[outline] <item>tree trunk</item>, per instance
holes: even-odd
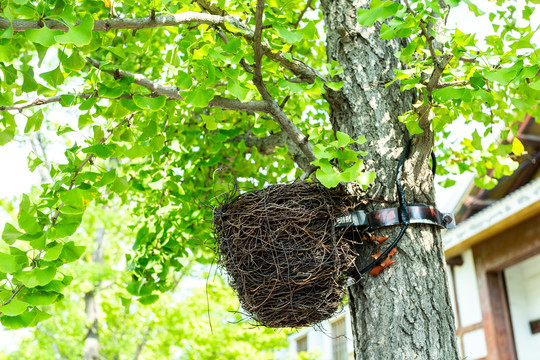
[[[88,330],[84,341],[83,356],[85,360],[96,360],[100,359],[99,350],[98,324],[99,306],[98,292],[99,290],[99,284],[96,284],[95,289],[85,294],[86,323],[88,324]],[[100,227],[96,229],[96,233],[94,241],[94,247],[92,255],[92,262],[102,265],[104,260],[104,227]]]
[[[399,243],[397,253],[392,258],[398,262],[386,268],[379,276],[371,276],[349,288],[356,360],[375,359],[455,360],[459,358],[441,240],[440,231],[432,226],[412,224]],[[327,31],[327,57],[340,63],[344,71],[340,78],[345,82],[342,90],[328,94],[331,122],[335,131],[342,131],[356,138],[364,134],[368,141],[362,146],[370,153],[365,157],[366,171],[376,171],[377,177],[366,194],[361,194],[363,199],[370,199],[364,204],[367,210],[396,207],[398,203],[395,183],[397,163],[409,136],[405,126],[398,121],[398,116],[411,109],[414,100],[412,93],[401,93],[398,83],[385,87],[394,77],[393,69],[400,66],[399,61],[394,55],[404,43],[400,40],[380,40],[378,27],[364,28],[357,23],[357,9],[369,7],[369,0],[323,0],[321,4]],[[433,180],[428,162],[433,142],[433,133],[428,131],[414,137],[410,153],[403,172],[402,181],[408,202],[434,203]],[[374,247],[370,244],[362,244],[357,266],[361,269],[370,262]],[[379,235],[391,237],[381,247],[386,248],[399,231],[398,226],[378,230]],[[349,186],[349,192],[359,195],[359,190]]]

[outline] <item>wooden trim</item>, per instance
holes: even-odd
[[[456,331],[457,336],[460,337],[469,332],[471,332],[483,328],[483,324],[482,322],[478,322],[478,323],[473,324],[463,327],[459,327]]]
[[[481,265],[477,269],[478,282],[484,329],[489,360],[517,360],[517,357],[513,335],[503,276],[503,272],[486,272]]]
[[[531,320],[529,324],[530,326],[531,332],[532,334],[536,334],[540,333],[540,319],[537,320],[532,321]]]
[[[463,240],[451,247],[445,250],[445,257],[450,258],[456,256],[462,253],[477,244],[496,236],[500,233],[519,225],[524,220],[529,219],[540,214],[540,201],[538,201],[507,217],[503,220]]]
[[[540,229],[538,217],[524,220],[519,218],[513,221],[521,220],[520,224],[510,228],[473,247],[473,254],[475,262],[486,342],[488,351],[488,359],[493,360],[517,360],[516,352],[503,272],[508,267],[516,264],[530,257],[540,253]]]
[[[527,220],[507,230],[480,244],[473,248],[473,253],[475,253],[475,266],[477,261],[476,257],[478,256],[484,271],[490,271],[494,272],[501,271],[526,259],[540,253],[540,217],[538,216]]]

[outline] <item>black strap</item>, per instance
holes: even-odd
[[[408,214],[407,203],[400,179],[402,174],[403,166],[405,161],[408,156],[410,149],[412,140],[410,137],[402,153],[398,164],[396,178],[396,185],[399,203],[398,214],[400,221],[403,225],[398,235],[389,247],[376,259],[359,271],[360,275],[363,275],[369,272],[386,258],[392,249],[394,249],[403,236],[410,223],[409,212]]]

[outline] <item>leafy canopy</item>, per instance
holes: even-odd
[[[173,288],[172,275],[181,269],[183,259],[191,254],[204,264],[212,259],[212,207],[234,183],[243,188],[290,180],[313,172],[326,187],[355,180],[366,188],[377,174],[364,172],[362,158],[367,148],[363,138],[351,139],[346,133],[334,133],[327,119],[326,93],[341,90],[343,74],[337,62],[326,63],[321,12],[317,4],[266,0],[263,13],[252,14],[256,3],[228,0],[117,2],[54,0],[48,1],[4,0],[0,1],[0,146],[47,130],[65,138],[85,137],[65,148],[63,161],[51,163],[44,152],[28,154],[29,170],[45,170],[50,178],[36,191],[21,197],[17,219],[6,224],[2,233],[4,244],[0,250],[0,322],[8,328],[30,327],[51,316],[42,307],[59,301],[74,278],[61,271],[64,264],[79,260],[86,248],[71,238],[79,232],[84,213],[90,205],[120,204],[131,211],[133,221],[128,227],[134,232],[132,251],[125,256],[132,276],[126,290],[144,305],[156,300],[157,294]],[[437,23],[460,0],[446,0],[449,7],[441,8],[438,1],[418,0],[401,3],[373,0],[369,8],[358,11],[359,24],[378,28],[383,39],[399,37],[409,40],[397,55],[405,66],[394,71],[402,89],[417,92],[415,110],[400,117],[412,134],[432,129],[440,142],[449,135],[448,126],[461,115],[485,126],[485,133],[476,132],[457,146],[438,150],[448,166],[438,168],[439,173],[472,171],[478,174],[477,185],[493,187],[497,178],[512,172],[524,146],[515,138],[509,143],[481,141],[496,127],[502,129],[497,137],[504,141],[516,132],[515,120],[527,113],[537,117],[540,86],[538,76],[538,50],[531,40],[536,30],[530,25],[536,7],[528,0],[518,14],[515,6],[504,7],[490,15],[494,32],[481,47],[474,35],[455,29],[441,30]],[[51,106],[60,106],[68,116],[56,120],[48,116]],[[483,12],[468,0],[463,0],[478,17]],[[421,120],[426,114],[432,114],[427,128]]]

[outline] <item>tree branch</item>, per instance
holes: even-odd
[[[1,305],[0,308],[9,304],[16,296],[25,286],[24,284],[21,284],[18,288],[14,290],[12,294],[8,300]],[[40,251],[35,258],[32,259],[32,265],[31,270],[34,270],[37,266],[37,264],[41,255],[43,251]],[[0,310],[0,315],[4,314],[1,311]]]
[[[32,101],[16,104],[8,106],[0,106],[0,111],[22,111],[22,110],[37,106],[45,105],[62,101],[61,96],[63,95],[57,95],[52,97],[42,98],[38,98]],[[95,98],[105,98],[99,96],[95,93],[78,93],[80,94],[72,93],[66,93],[65,95],[70,95],[75,96],[82,99]],[[112,100],[123,99],[132,99],[132,95],[126,94],[120,96],[116,98],[108,98]],[[154,97],[157,95],[141,95],[148,97]]]
[[[136,30],[159,27],[176,26],[185,24],[194,23],[218,26],[224,25],[226,22],[239,23],[238,19],[232,16],[225,16],[215,15],[199,12],[189,12],[159,16],[154,17],[150,16],[141,18],[113,18],[94,21],[93,31],[104,31],[125,29]],[[52,30],[68,31],[69,27],[57,20],[45,20],[40,21],[20,20],[14,20],[11,22],[14,32],[19,32],[31,29],[39,29],[45,26]],[[0,29],[4,29],[10,27],[10,21],[0,17]]]
[[[313,147],[306,136],[301,132],[273,98],[264,84],[262,77],[262,55],[263,51],[262,44],[262,36],[264,4],[264,0],[257,0],[255,19],[255,29],[252,46],[254,51],[254,66],[253,81],[262,97],[268,104],[270,113],[275,121],[279,124],[281,128],[306,156],[309,162],[314,161],[316,158],[313,152]]]
[[[446,83],[439,83],[435,86],[434,90],[443,88],[448,87],[462,87],[466,86],[470,84],[470,82],[466,80],[461,80],[463,81],[454,81]]]
[[[191,23],[203,24],[221,27],[225,29],[225,23],[230,23],[243,31],[234,34],[240,36],[251,42],[253,37],[253,32],[235,16],[228,15],[225,11],[211,7],[203,8],[211,14],[199,12],[190,12],[152,17],[152,16],[140,18],[114,18],[95,21],[93,31],[100,31],[119,30],[124,29],[135,30],[160,27],[175,26]],[[328,80],[316,70],[294,57],[291,61],[285,57],[284,53],[274,51],[269,45],[263,45],[263,53],[272,60],[279,63],[301,79],[309,83],[313,83],[316,77],[325,82]],[[69,28],[65,24],[59,21],[46,19],[41,21],[19,20],[14,20],[10,23],[7,19],[0,17],[0,29],[5,29],[12,25],[14,32],[24,31],[28,29],[39,29],[45,26],[53,30],[69,31]],[[200,0],[199,4],[204,2]]]
[[[152,91],[152,93],[159,95],[165,95],[170,99],[184,101],[179,92],[179,88],[166,86],[162,85],[147,78],[145,76],[118,69],[108,69],[104,70],[101,70],[118,79],[125,77],[130,77],[134,78],[134,83],[144,87]],[[234,110],[252,112],[269,112],[268,104],[266,102],[253,100],[249,102],[242,102],[238,100],[225,98],[216,95],[210,102],[208,107],[219,108],[227,110]],[[100,62],[94,59],[87,57],[87,61],[93,66],[99,69],[101,68]]]
[[[143,349],[147,342],[149,338],[150,333],[152,329],[151,325],[148,325],[142,337],[141,342],[138,343],[136,349],[133,359],[134,360],[138,360],[141,354]]]
[[[273,61],[278,63],[282,66],[290,71],[304,82],[313,83],[317,77],[324,82],[328,81],[326,77],[313,68],[309,66],[300,60],[292,56],[292,60],[288,59],[283,52],[273,50],[271,47],[266,44],[262,43],[261,46],[264,55]],[[214,15],[218,15],[227,16],[227,12],[214,6],[205,0],[197,0],[198,5],[204,10]],[[253,40],[254,32],[243,24],[244,33],[235,33],[236,36],[242,36],[251,43]]]
[[[72,176],[70,180],[70,185],[68,191],[72,189],[75,183],[76,178],[85,165],[93,159],[95,153],[90,153],[82,162],[75,171]],[[134,115],[135,114],[129,114],[122,122],[118,124],[113,128],[108,130],[107,134],[100,140],[99,144],[105,143],[110,137],[113,133],[116,128],[118,128],[131,121]],[[64,203],[61,203],[56,209],[55,213],[51,219],[51,227],[55,226],[58,219],[60,212],[60,208],[64,207]]]
[[[419,24],[421,29],[422,35],[425,37],[432,60],[435,65],[438,65],[439,61],[439,60],[436,54],[434,45],[433,40],[434,40],[433,36],[430,35],[427,28],[422,20],[420,20]],[[407,10],[411,15],[417,16],[417,13],[411,8],[409,3],[408,0],[404,0]]]
[[[248,148],[256,147],[258,152],[263,155],[269,155],[274,153],[276,147],[282,147],[285,145],[287,137],[286,133],[283,131],[264,137],[260,137],[253,134],[251,130],[248,129],[245,133],[239,135],[227,141],[230,142],[239,142],[243,140],[245,144]]]
[[[477,59],[475,58],[460,57],[459,60],[460,61],[462,62],[473,63],[473,64],[477,62]]]
[[[307,11],[311,6],[313,0],[307,0],[306,4],[304,8],[301,12],[297,20],[294,24],[294,27],[295,29],[298,28],[299,25],[304,16]]]

